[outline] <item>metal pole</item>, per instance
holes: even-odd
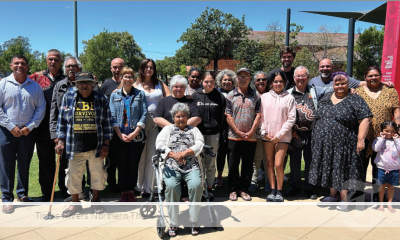
[[[77,1],[74,1],[74,51],[75,57],[79,58],[78,57],[78,38],[77,21]]]
[[[287,15],[286,30],[286,46],[289,46],[290,29],[290,21],[291,9],[289,9],[291,8],[287,9]]]
[[[355,24],[355,20],[354,18],[350,18],[349,20],[348,37],[348,42],[347,61],[347,73],[349,76],[353,76],[353,61],[354,43],[354,34]]]

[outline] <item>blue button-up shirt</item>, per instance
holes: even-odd
[[[79,91],[75,90],[66,92],[63,98],[62,104],[59,110],[59,114],[57,122],[57,138],[65,139],[66,148],[65,146],[67,159],[74,159],[74,131],[73,129],[77,95]],[[113,135],[113,131],[112,127],[113,123],[113,119],[112,119],[107,98],[102,94],[93,90],[94,98],[95,120],[97,131],[97,141],[96,158],[100,157],[100,152],[102,145],[105,140],[111,140]]]
[[[39,84],[27,77],[25,81],[21,84],[16,81],[13,74],[0,81],[0,125],[6,128],[10,131],[17,126],[18,128],[27,127],[30,131],[39,126],[44,117],[46,108],[46,104],[42,90]]]

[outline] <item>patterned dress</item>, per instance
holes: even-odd
[[[375,139],[380,136],[381,128],[381,124],[386,121],[392,121],[393,117],[393,110],[399,107],[399,97],[397,91],[393,88],[388,88],[387,86],[383,86],[382,90],[378,97],[374,100],[366,93],[364,87],[360,87],[356,89],[358,95],[362,97],[366,102],[370,108],[374,117],[373,116],[372,122],[370,125],[368,134],[366,138],[369,144],[366,147],[367,151],[366,152],[366,157],[373,155],[372,144]]]
[[[326,188],[333,188],[339,191],[349,189],[359,189],[364,187],[362,183],[365,176],[363,169],[363,151],[357,155],[357,146],[359,125],[358,121],[373,116],[366,102],[359,96],[354,94],[350,94],[340,102],[334,105],[331,100],[332,92],[330,92],[318,103],[318,110],[314,121],[315,125],[312,134],[312,161],[309,174],[309,183],[313,185],[320,185]]]
[[[170,132],[170,142],[168,147],[175,153],[184,151],[195,145],[194,136],[187,125],[183,131],[174,125],[174,129]],[[199,169],[199,163],[197,157],[193,155],[185,156],[186,164],[180,164],[173,158],[168,158],[166,161],[166,166],[173,170],[178,171],[182,173],[187,173],[193,171],[191,170]]]

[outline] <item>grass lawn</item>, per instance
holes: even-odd
[[[30,166],[29,187],[29,196],[34,199],[42,196],[39,182],[39,177],[38,173],[39,171],[38,158],[35,152]],[[214,195],[218,197],[227,197],[229,193],[228,186],[228,178],[227,180],[228,172],[227,162],[223,172],[223,186],[213,190]],[[264,191],[265,182],[262,181],[255,192],[250,194],[251,196],[265,198],[269,192]],[[113,197],[118,198],[121,194],[109,192],[107,187],[105,190],[100,193],[100,197],[105,198],[109,198]],[[290,160],[289,158],[285,170],[285,174],[288,179],[290,176],[290,168],[289,164]],[[61,197],[59,192],[58,183],[56,183],[55,194],[55,198],[59,198]],[[328,191],[325,189],[316,189],[316,193],[323,195]],[[285,193],[290,187],[290,185],[287,181],[283,186],[283,190]],[[304,161],[302,161],[302,179],[304,182]],[[15,189],[17,185],[15,181],[14,194],[16,198]],[[90,191],[88,185],[86,188],[86,192]]]

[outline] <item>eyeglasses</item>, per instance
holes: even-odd
[[[238,76],[236,77],[240,80],[244,80],[249,78],[249,76]]]
[[[124,79],[133,79],[135,77],[131,76],[123,76]]]
[[[89,80],[87,81],[78,81],[77,84],[80,85],[92,85],[93,83],[94,82]]]
[[[76,68],[79,66],[77,65],[66,65],[65,68],[67,69],[72,68]]]
[[[268,78],[260,78],[255,80],[258,82],[263,81],[263,82],[268,80],[266,79]]]
[[[296,78],[307,78],[307,75],[295,75]]]
[[[372,77],[378,78],[382,76],[380,75],[369,75],[365,77],[370,78],[374,78]]]

